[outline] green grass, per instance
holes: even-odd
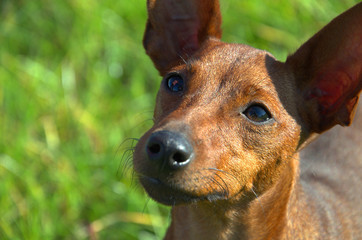
[[[130,163],[128,148],[132,146],[132,140],[124,141],[129,138],[141,136],[152,124],[151,118],[156,93],[160,79],[151,62],[145,54],[141,44],[146,17],[145,0],[126,1],[64,0],[13,1],[5,0],[0,3],[0,233],[0,239],[158,239],[162,237],[169,221],[169,209],[154,202],[145,195],[127,167]],[[224,41],[244,43],[267,50],[282,60],[315,32],[335,16],[359,1],[355,0],[316,1],[310,0],[279,1],[245,0],[222,1]]]

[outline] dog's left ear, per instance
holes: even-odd
[[[327,130],[337,124],[350,126],[358,100],[358,96],[362,88],[362,3],[359,3],[333,20],[325,27],[297,50],[294,54],[288,57],[286,63],[292,70],[296,78],[298,91],[301,93],[299,111],[302,117],[307,124],[311,132],[320,133]]]
[[[150,57],[159,71],[162,76],[171,68],[181,63],[189,57],[200,48],[201,44],[209,37],[221,38],[221,15],[218,0],[149,0],[147,1],[148,17],[143,43],[147,53]]]

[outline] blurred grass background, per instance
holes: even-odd
[[[128,166],[131,162],[130,148],[135,142],[131,138],[139,138],[152,124],[152,113],[154,101],[160,78],[145,54],[141,44],[146,17],[145,0],[101,0],[38,0],[34,1],[20,0],[1,0],[0,6],[0,234],[1,239],[161,239],[169,222],[169,209],[150,200],[142,191]],[[221,2],[223,17],[224,41],[245,43],[269,51],[282,61],[315,32],[337,15],[359,1],[355,0],[291,0],[225,0]]]

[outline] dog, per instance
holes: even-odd
[[[133,158],[134,169],[142,185],[151,198],[163,204],[171,206],[171,223],[164,239],[362,239],[362,109],[357,107],[359,94],[362,88],[362,2],[356,5],[333,20],[304,44],[284,62],[277,61],[270,53],[241,44],[229,44],[221,41],[221,16],[218,0],[147,0],[148,16],[143,45],[163,79],[158,92],[154,114],[154,126],[142,136],[136,146]],[[339,127],[351,125],[355,115],[354,124],[348,128]]]

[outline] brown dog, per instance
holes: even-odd
[[[221,42],[221,19],[218,1],[194,0],[148,0],[148,20],[144,40],[146,51],[163,77],[154,114],[154,125],[138,142],[134,156],[134,166],[142,184],[150,196],[158,202],[172,206],[172,221],[165,238],[174,239],[362,239],[362,108],[357,111],[354,125],[350,128],[335,127],[302,151],[300,160],[298,152],[317,135],[337,125],[350,125],[357,106],[358,96],[362,88],[362,3],[358,4],[335,19],[307,42],[284,63],[278,61],[269,53],[241,44],[229,44]]]

